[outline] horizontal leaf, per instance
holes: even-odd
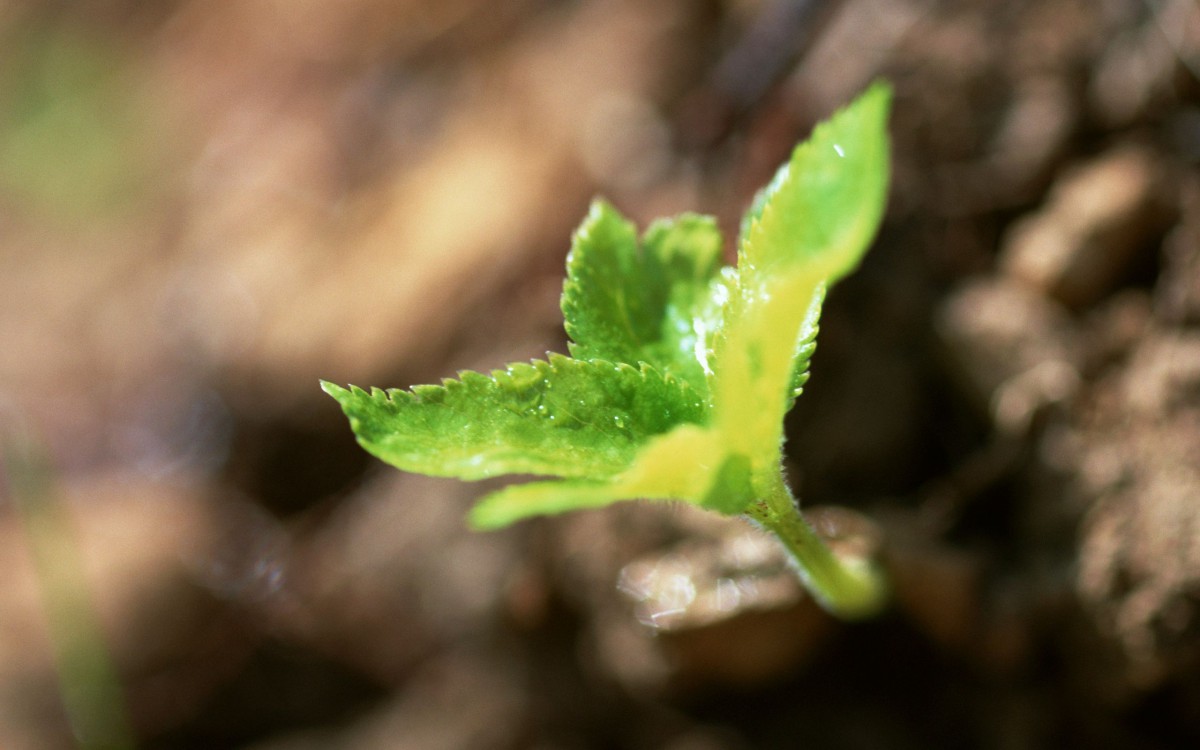
[[[694,425],[685,425],[651,441],[638,455],[632,465],[624,472],[608,481],[571,480],[529,483],[511,486],[485,497],[471,512],[470,521],[476,528],[498,528],[528,517],[603,506],[622,500],[655,499],[687,501],[729,514],[741,512],[752,499],[748,460],[742,456],[727,454],[718,432]]]
[[[682,377],[699,389],[705,389],[709,337],[716,328],[725,290],[718,272],[723,241],[713,218],[689,214],[652,223],[639,243],[634,227],[607,203],[597,201],[574,237],[561,304],[573,356],[582,359],[599,359],[630,363],[647,362],[657,369]]]
[[[611,476],[628,467],[643,443],[683,422],[699,422],[704,416],[701,400],[686,383],[666,377],[651,368],[595,361],[588,363],[553,354],[548,361],[516,364],[489,374],[462,372],[459,380],[445,380],[441,386],[415,386],[411,391],[349,388],[323,382],[322,387],[341,404],[362,447],[382,460],[406,471],[476,480],[507,473],[521,473],[591,478]]]

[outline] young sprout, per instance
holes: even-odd
[[[791,553],[808,590],[830,611],[849,620],[873,615],[883,606],[887,592],[879,569],[869,560],[838,557],[803,518],[782,474],[783,419],[806,381],[825,290],[856,268],[880,225],[886,199],[889,165],[886,125],[891,96],[889,86],[879,82],[812,132],[754,201],[742,223],[736,268],[721,263],[722,236],[713,218],[691,214],[654,222],[642,235],[608,203],[596,201],[573,239],[561,303],[571,353],[482,373],[461,371],[458,378],[405,390],[345,388],[323,381],[322,388],[340,403],[361,446],[380,459],[406,471],[474,480],[505,474],[532,474],[554,478],[509,486],[484,497],[469,514],[472,526],[491,530],[524,518],[636,499],[686,501],[723,514],[746,516],[777,535]]]

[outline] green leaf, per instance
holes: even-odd
[[[723,241],[713,218],[689,214],[652,224],[639,243],[634,227],[606,202],[596,201],[574,238],[561,302],[572,355],[580,359],[597,359],[634,364],[643,361],[662,371],[681,377],[698,389],[706,390],[707,356],[712,332],[718,327],[721,305],[727,293],[725,279],[718,274]]]
[[[739,251],[739,271],[743,277],[758,277],[805,263],[831,284],[855,269],[876,231],[885,205],[889,169],[886,123],[891,97],[890,87],[878,82],[851,104],[817,126],[809,140],[800,144],[766,189],[756,218],[750,220]]]
[[[789,410],[792,402],[801,395],[803,388],[809,378],[809,367],[816,348],[816,337],[819,331],[819,320],[825,296],[825,286],[821,285],[814,296],[802,322],[793,358],[792,375],[790,390]]]
[[[563,477],[509,487],[484,498],[470,516],[477,527],[494,528],[524,517],[641,498],[682,500],[724,513],[739,513],[766,497],[779,497],[782,418],[806,381],[825,289],[856,266],[879,225],[884,205],[888,171],[886,120],[891,91],[879,84],[815,131],[756,199],[742,224],[737,269],[720,266],[722,239],[713,219],[691,215],[653,224],[639,241],[635,228],[607,203],[596,202],[574,237],[561,306],[575,359],[557,356],[484,375],[468,371],[438,386],[417,386],[410,391],[324,387],[343,407],[361,444],[374,455],[404,470],[474,479],[516,473]]]
[[[685,382],[669,378],[651,368],[597,361],[586,362],[552,354],[548,361],[514,364],[489,375],[464,371],[458,380],[445,380],[441,386],[415,386],[412,391],[348,388],[322,382],[322,387],[341,404],[362,447],[382,460],[404,470],[440,476],[478,479],[509,473],[602,478],[625,470],[646,442],[682,423],[698,422],[705,416],[701,399]]]
[[[470,513],[470,524],[481,529],[498,528],[527,517],[605,506],[617,501],[641,499],[682,500],[730,514],[740,513],[753,500],[748,461],[744,456],[727,454],[718,432],[694,425],[684,425],[646,445],[628,469],[607,481],[572,480],[529,483],[511,486],[483,498]]]
[[[715,344],[713,395],[717,425],[730,439],[730,450],[751,455],[756,471],[778,463],[782,434],[782,419],[804,377],[823,290],[856,267],[878,228],[885,204],[888,173],[887,117],[891,89],[879,83],[816,129],[810,140],[800,145],[753,206],[745,223],[739,254],[737,286],[723,315],[724,329]]]
[[[816,347],[816,336],[818,332],[818,323],[825,295],[825,288],[823,284],[813,299],[802,325],[793,359],[791,389],[788,408],[801,393],[809,377],[809,366]],[[790,173],[790,161],[779,168],[770,183],[758,192],[744,215],[740,226],[739,237],[739,246],[744,246],[752,228],[759,220],[769,200],[778,192]]]
[[[744,214],[740,223],[738,241],[739,248],[743,246],[751,229],[760,219],[769,199],[775,194],[790,172],[790,162],[784,162],[777,170],[767,185],[757,191],[750,205]]]
[[[596,201],[573,240],[561,305],[574,359],[558,356],[485,374],[466,372],[439,385],[387,391],[321,384],[342,405],[361,444],[371,453],[404,470],[474,479],[512,473],[560,477],[507,487],[480,500],[469,516],[475,528],[496,528],[527,517],[639,499],[686,501],[725,514],[743,513],[780,537],[816,598],[834,612],[851,618],[877,612],[887,591],[873,564],[838,556],[803,519],[781,473],[782,419],[805,384],[826,289],[858,265],[883,216],[888,176],[887,118],[891,89],[880,83],[815,130],[752,203],[740,227],[737,269],[721,266],[722,239],[713,219],[691,215],[653,224],[639,241],[635,227],[606,203]]]

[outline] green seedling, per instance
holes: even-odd
[[[533,474],[555,479],[512,485],[484,497],[469,514],[472,526],[490,530],[530,517],[638,499],[684,501],[722,514],[746,516],[777,535],[792,554],[805,585],[829,611],[851,620],[877,613],[886,597],[882,576],[871,560],[837,557],[801,515],[782,474],[783,419],[807,379],[825,289],[856,268],[878,229],[886,200],[889,164],[886,124],[891,94],[880,82],[815,130],[754,200],[741,225],[736,268],[722,263],[723,238],[713,218],[690,214],[655,222],[642,235],[609,204],[597,200],[573,238],[561,303],[571,355],[511,365],[487,374],[465,371],[439,385],[419,385],[407,391],[321,385],[341,405],[361,446],[380,459],[406,471],[476,480],[506,474]]]

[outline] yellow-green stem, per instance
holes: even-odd
[[[748,517],[776,535],[791,553],[803,581],[816,600],[829,612],[847,620],[863,619],[879,613],[888,601],[888,587],[881,569],[870,559],[840,558],[801,515],[795,499],[785,483],[781,472],[771,472],[771,479],[759,484],[762,495],[745,511]]]

